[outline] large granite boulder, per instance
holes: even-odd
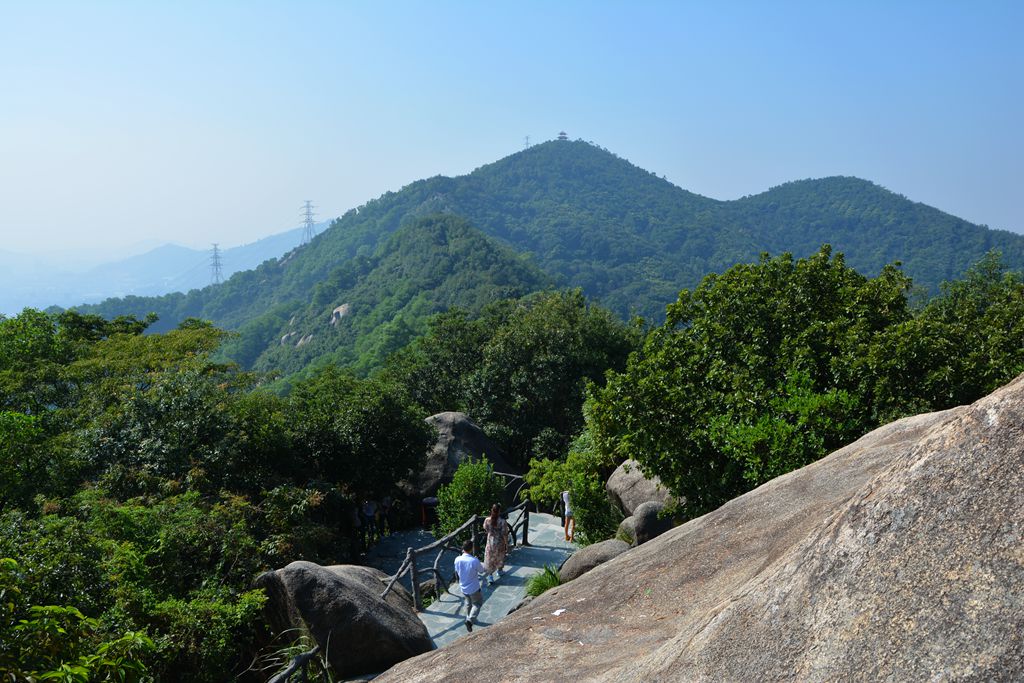
[[[736,680],[1024,680],[1024,376],[973,405],[896,421],[813,464],[779,478],[547,592],[507,618],[446,648],[400,663],[378,681],[533,680],[637,681]],[[514,644],[516,657],[494,657]]]
[[[444,412],[426,418],[427,423],[437,430],[437,439],[428,454],[425,466],[417,478],[402,485],[406,493],[417,500],[427,497],[435,496],[440,486],[451,482],[454,473],[460,464],[470,457],[477,459],[484,457],[493,465],[495,471],[510,473],[515,473],[507,462],[503,450],[462,412]]]
[[[638,506],[634,513],[620,522],[617,532],[617,538],[635,546],[643,544],[667,531],[673,527],[673,520],[669,517],[661,515],[665,506],[660,502],[648,501]]]
[[[384,599],[380,598],[389,578],[381,571],[368,567],[349,565],[325,567],[300,560],[278,570],[266,572],[257,578],[255,585],[265,590],[269,598],[263,610],[273,632],[280,635],[305,626],[327,655],[336,675],[345,676],[379,672],[399,662],[434,648],[428,631],[412,609],[408,593],[399,587]]]
[[[576,551],[564,562],[559,570],[559,575],[562,582],[572,581],[597,566],[614,558],[628,550],[630,546],[622,540],[616,539],[610,539],[587,546]]]
[[[640,504],[651,501],[667,504],[672,498],[657,476],[648,478],[641,470],[639,464],[633,460],[627,460],[618,466],[606,483],[606,489],[609,495],[627,516],[632,515],[634,511]]]

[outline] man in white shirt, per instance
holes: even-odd
[[[467,540],[463,545],[463,553],[455,559],[454,564],[455,571],[458,577],[461,591],[467,598],[468,614],[465,621],[467,631],[472,631],[473,623],[482,605],[482,589],[479,577],[487,573],[479,559],[473,555],[473,544],[471,540]]]

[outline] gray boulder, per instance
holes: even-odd
[[[638,463],[633,460],[627,460],[618,466],[606,483],[606,490],[611,498],[622,510],[627,516],[633,514],[635,510],[640,504],[650,501],[666,504],[671,500],[671,496],[657,476],[649,478],[643,474]]]
[[[559,575],[562,582],[567,582],[575,579],[599,565],[618,556],[629,549],[629,544],[619,539],[610,539],[581,548],[572,554],[563,564],[559,571]]]
[[[619,525],[616,538],[624,541],[633,546],[638,546],[660,535],[673,527],[673,520],[669,517],[661,517],[660,514],[664,507],[662,503],[651,501],[640,504],[635,510],[634,514],[622,520]]]
[[[973,405],[905,419],[885,426],[817,462],[780,477],[599,566],[575,580],[549,591],[498,623],[442,649],[399,664],[378,679],[379,683],[477,680],[485,670],[490,680],[663,681],[1024,680],[1024,376]],[[514,642],[516,657],[494,657]]]
[[[462,412],[444,412],[426,418],[427,423],[437,430],[437,439],[428,453],[426,463],[418,477],[402,485],[403,490],[417,501],[425,497],[435,496],[440,486],[451,482],[454,473],[461,463],[471,457],[475,459],[484,458],[490,462],[496,471],[513,473],[506,460],[503,450]]]
[[[386,600],[380,598],[388,579],[384,573],[369,567],[342,565],[327,567],[301,561],[291,563],[282,569],[266,572],[257,578],[255,585],[265,590],[268,596],[264,612],[271,629],[279,635],[305,626],[326,654],[336,675],[343,677],[382,671],[401,661],[434,649],[428,631],[412,609],[408,594],[402,590],[390,592]]]
[[[673,528],[674,524],[672,518],[660,516],[665,506],[660,502],[648,501],[638,506],[632,515],[633,521],[634,541],[635,545],[643,544]]]

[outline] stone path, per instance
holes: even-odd
[[[526,581],[533,575],[542,571],[545,565],[559,566],[577,547],[565,540],[559,517],[541,513],[530,513],[529,547],[515,547],[508,556],[504,575],[493,587],[484,587],[484,602],[474,628],[483,628],[498,621],[524,598]],[[426,626],[436,647],[440,648],[467,634],[464,623],[466,611],[464,598],[456,582],[441,597],[418,614]],[[408,546],[421,547],[434,539],[428,532],[420,531],[391,535],[373,548],[366,558],[367,563],[391,574],[398,570]],[[454,553],[447,553],[441,564],[445,577],[453,574]]]

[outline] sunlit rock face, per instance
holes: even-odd
[[[637,507],[646,502],[652,501],[664,504],[669,504],[671,496],[658,477],[648,477],[644,475],[638,463],[633,460],[628,460],[618,466],[609,479],[606,485],[606,489],[613,500],[623,511],[627,515],[632,515]]]

